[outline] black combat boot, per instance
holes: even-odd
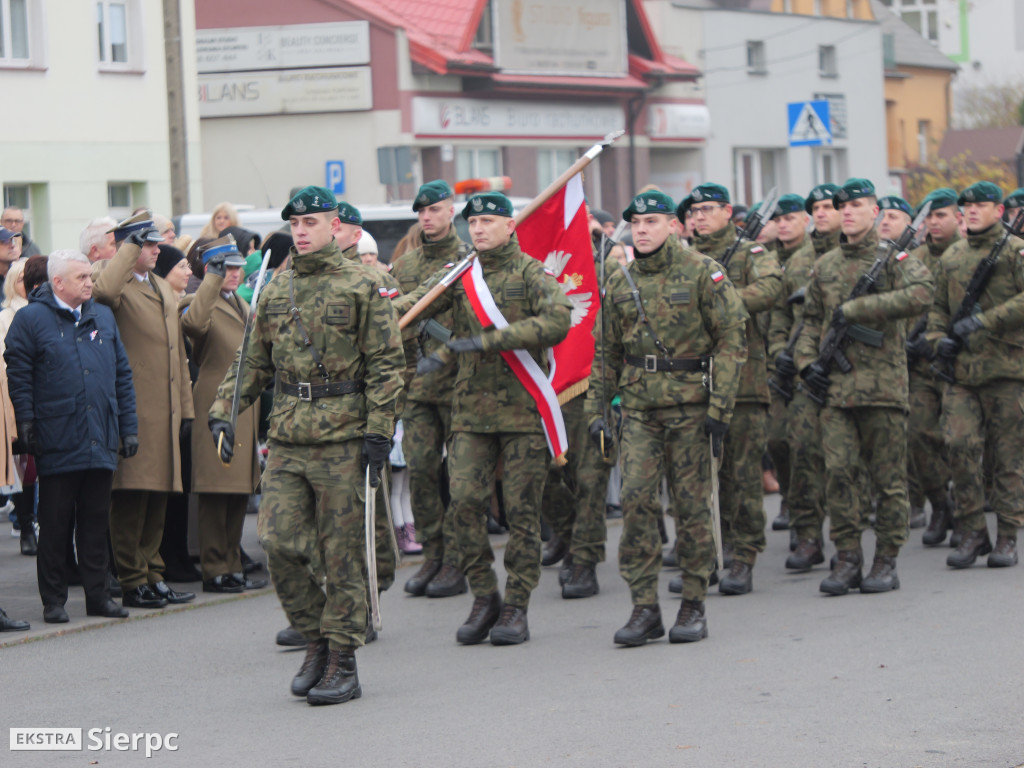
[[[290,647],[301,647],[306,645],[306,640],[298,631],[289,626],[289,627],[279,631],[276,636],[276,644],[281,646]]]
[[[438,573],[441,569],[442,563],[440,559],[425,559],[418,571],[404,584],[404,591],[414,596],[423,596],[429,583]]]
[[[732,562],[728,572],[721,580],[718,586],[720,594],[731,595],[742,595],[752,591],[752,565],[747,563],[743,563],[734,559]]]
[[[956,550],[947,557],[947,565],[957,569],[967,568],[975,562],[978,556],[988,554],[993,550],[987,527],[977,531],[962,530],[962,538]]]
[[[932,504],[932,515],[925,531],[922,536],[922,543],[926,546],[936,546],[941,544],[945,541],[947,532],[953,528],[953,502],[948,493],[943,501]]]
[[[682,594],[683,584],[682,574],[679,574],[670,579],[668,586],[668,592],[675,594]]]
[[[291,684],[291,691],[293,695],[301,697],[306,696],[309,692],[322,678],[328,659],[328,642],[325,638],[314,641],[308,641],[306,647],[306,655],[298,673],[294,677]]]
[[[772,520],[772,530],[777,531],[788,530],[790,526],[790,522],[788,504],[784,498],[780,504],[780,510],[778,515]]]
[[[468,588],[464,574],[454,566],[449,564],[444,564],[438,574],[428,583],[425,594],[429,597],[448,597],[466,593]]]
[[[909,522],[909,528],[914,529],[924,527],[926,524],[926,514],[924,508],[912,505],[910,509]]]
[[[707,637],[708,633],[705,611],[705,605],[703,601],[689,600],[684,599],[681,604],[675,624],[669,631],[669,643],[686,643],[698,641]]]
[[[527,619],[527,608],[504,603],[500,616],[490,633],[490,642],[495,646],[520,644],[529,640],[530,636]]]
[[[1016,537],[998,535],[994,550],[989,556],[987,562],[988,567],[1008,567],[1017,565],[1018,561],[1018,557],[1016,549]]]
[[[663,567],[668,568],[680,568],[677,552],[678,540],[676,539],[670,548],[666,549],[663,553],[662,562]]]
[[[896,569],[896,556],[884,556],[875,554],[872,567],[869,573],[861,582],[860,589],[861,593],[874,593],[885,592],[899,589],[900,584]]]
[[[862,581],[861,566],[863,562],[863,555],[861,549],[855,550],[846,550],[838,552],[830,575],[823,580],[820,585],[820,591],[834,595],[845,595],[852,589],[859,588]]]
[[[804,572],[810,570],[813,566],[824,562],[824,557],[822,549],[822,543],[818,538],[800,540],[795,551],[789,555],[785,563],[786,568],[795,572]]]
[[[665,632],[658,603],[649,605],[635,605],[630,618],[626,624],[615,633],[613,641],[617,644],[632,647],[640,646],[651,640],[661,638]]]
[[[320,680],[307,694],[307,702],[311,705],[326,705],[342,703],[361,697],[361,688],[359,683],[354,653],[350,650],[329,650],[326,667]]]
[[[568,543],[556,534],[553,534],[542,551],[541,566],[548,566],[554,565],[561,561],[567,554],[569,547]]]
[[[502,608],[502,600],[497,591],[489,595],[475,599],[469,616],[466,621],[457,631],[457,641],[462,644],[477,644],[486,640],[491,629],[497,621]]]
[[[599,587],[594,566],[583,564],[574,564],[568,580],[562,587],[562,599],[569,599],[584,598],[597,595],[599,591]]]
[[[564,586],[571,576],[573,563],[573,556],[571,552],[568,552],[562,560],[562,564],[559,570],[559,574],[558,578],[560,587]]]

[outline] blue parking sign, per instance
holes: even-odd
[[[345,165],[344,161],[333,160],[327,161],[325,170],[326,180],[325,186],[329,189],[336,195],[341,195],[345,194]]]

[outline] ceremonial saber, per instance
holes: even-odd
[[[383,497],[385,501],[385,508],[392,547],[397,562],[401,562],[401,552],[397,540],[390,501],[390,491],[387,479],[387,474],[383,469],[381,472],[381,486]]]
[[[368,464],[365,475],[365,530],[366,561],[372,625],[375,630],[380,630],[382,626],[380,612],[377,574],[375,521],[376,517],[376,488],[371,487],[370,478],[370,468]]]
[[[239,352],[239,356],[236,371],[236,379],[232,399],[229,420],[232,434],[235,434],[239,412],[239,404],[241,393],[242,377],[248,345],[255,318],[258,298],[265,278],[272,252],[268,249],[264,255],[255,286]],[[224,438],[223,430],[218,437],[217,450],[218,456],[223,466],[228,467],[230,462],[224,462],[221,456],[221,449]]]
[[[601,142],[595,144],[537,196],[528,203],[513,219],[517,226],[548,200],[574,176],[582,170],[609,145],[623,135],[623,129],[608,133]],[[422,311],[440,295],[471,266],[476,256],[475,251],[471,251],[463,260],[458,263],[399,319],[399,329],[403,329],[416,319]]]

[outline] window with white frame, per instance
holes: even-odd
[[[747,55],[747,65],[748,73],[755,74],[767,74],[765,46],[764,41],[747,41],[746,45]]]
[[[734,155],[735,195],[732,202],[749,206],[762,200],[772,188],[781,185],[782,181],[778,176],[778,160],[779,150],[771,149],[736,149]]]
[[[117,71],[138,70],[142,68],[142,48],[141,7],[138,0],[96,0],[96,31],[97,59],[101,69],[108,71]]]
[[[819,73],[821,77],[833,78],[838,76],[836,50],[835,46],[831,45],[823,45],[819,47]]]
[[[937,4],[937,0],[882,0],[883,4],[891,8],[906,23],[931,42],[937,44],[939,40],[939,18]]]
[[[498,176],[502,175],[501,151],[495,148],[458,148],[456,154],[456,180],[475,178]]]
[[[135,206],[133,204],[133,185],[129,182],[108,182],[108,212],[111,217],[120,220],[128,217]]]
[[[40,8],[42,0],[0,0],[0,67],[13,69],[18,68],[41,67],[44,63],[42,58],[44,49],[41,24],[42,15]]]
[[[537,153],[537,192],[543,190],[575,162],[578,156],[577,151],[570,149],[539,149]]]

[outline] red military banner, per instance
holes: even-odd
[[[600,303],[581,175],[577,174],[561,189],[518,225],[517,230],[521,250],[542,262],[554,276],[573,305],[571,327],[565,340],[553,349],[555,365],[551,379],[554,391],[559,394],[559,402],[564,403],[586,390],[595,350],[593,329]]]

